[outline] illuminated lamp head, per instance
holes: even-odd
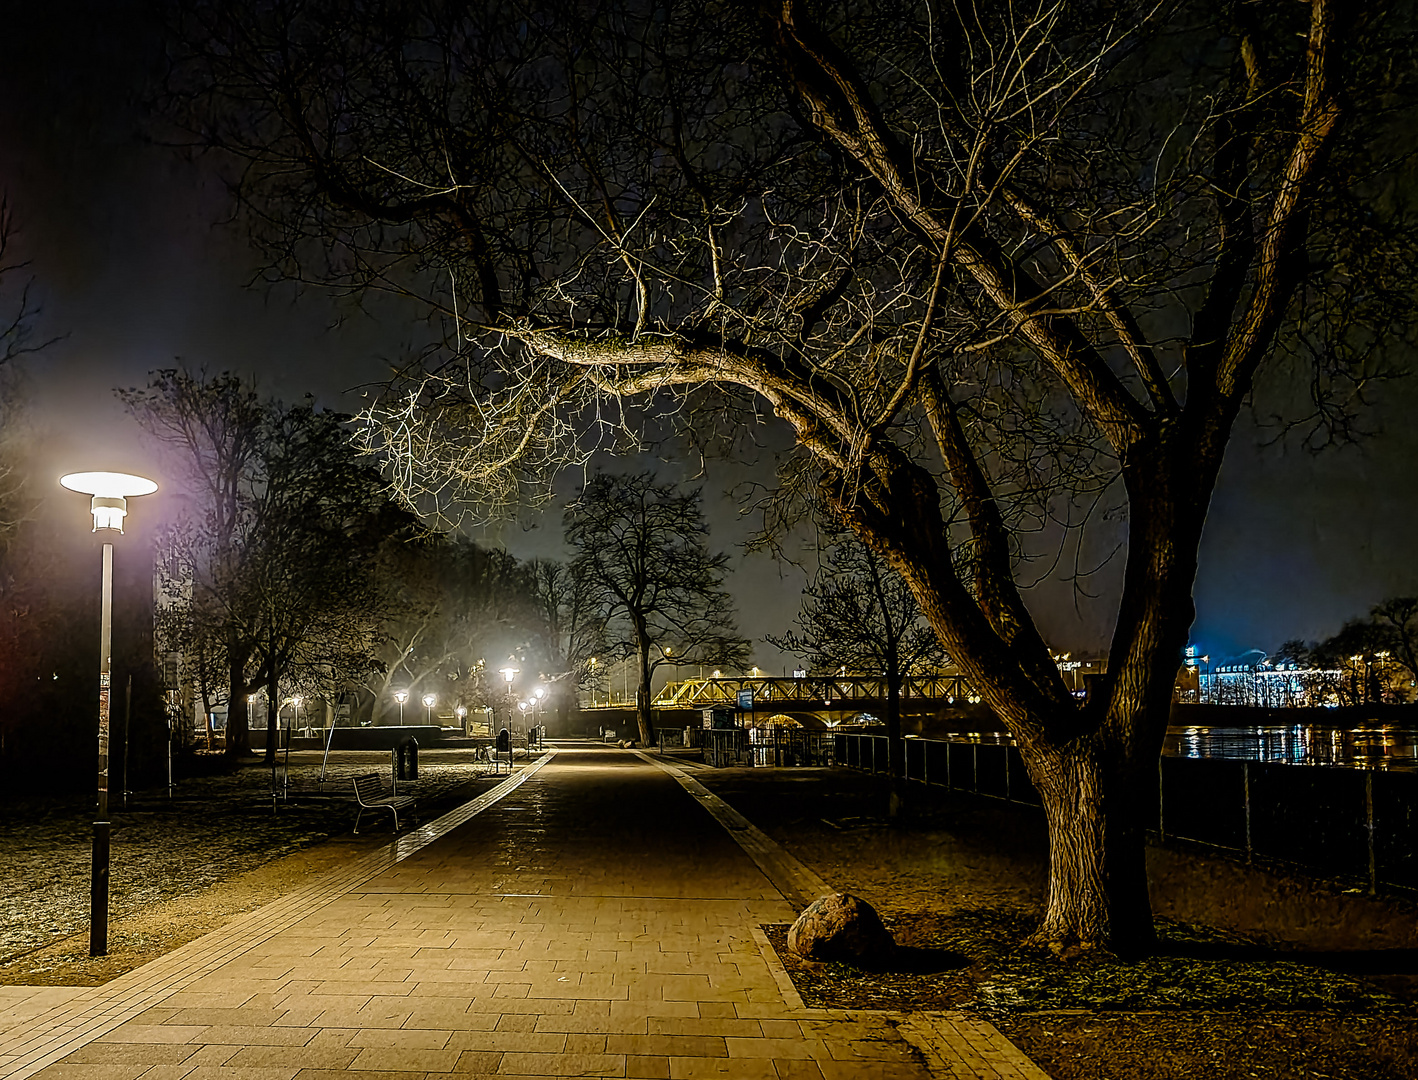
[[[106,472],[69,473],[60,478],[60,484],[70,490],[91,495],[91,510],[94,521],[93,531],[123,531],[123,520],[127,512],[126,498],[154,493],[159,486],[152,480],[131,474]]]

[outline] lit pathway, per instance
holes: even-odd
[[[0,1080],[437,1080],[439,1074],[517,1076],[703,1077],[904,1080],[927,1076],[1042,1080],[1045,1076],[989,1025],[955,1014],[896,1014],[805,1009],[767,947],[758,924],[791,921],[792,902],[823,888],[817,878],[692,779],[632,751],[565,748],[456,811],[364,859],[121,978],[7,1019],[0,995]]]

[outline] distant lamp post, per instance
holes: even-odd
[[[466,720],[468,709],[462,705],[457,705],[454,710],[455,714],[458,718],[460,728],[462,728],[465,735],[467,731]]]
[[[93,827],[91,875],[91,907],[90,956],[102,956],[107,954],[110,830],[108,818],[108,749],[110,728],[111,653],[113,553],[112,542],[102,544],[101,611],[98,728],[97,814]],[[123,532],[123,521],[127,511],[127,499],[153,493],[159,486],[150,479],[130,474],[106,472],[70,473],[60,478],[60,484],[69,490],[90,495],[94,532],[109,531]]]
[[[292,728],[300,726],[300,708],[303,698],[299,695],[294,695],[290,700],[293,709]],[[305,733],[308,735],[308,729]]]
[[[400,690],[395,692],[394,696],[400,708],[400,726],[404,725],[404,706],[409,696],[408,691],[404,690]]]
[[[436,695],[432,693],[428,693],[423,696],[422,701],[426,709],[427,723],[430,727],[432,724],[432,709],[437,700]]]

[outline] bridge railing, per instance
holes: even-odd
[[[777,677],[728,677],[693,679],[669,683],[654,702],[655,707],[693,707],[736,706],[739,690],[753,689],[755,707],[802,704],[820,707],[838,704],[848,706],[855,702],[882,702],[888,695],[887,681],[883,676],[842,675],[837,676]],[[909,676],[903,682],[900,695],[903,701],[928,700],[945,704],[975,702],[979,699],[961,675]]]

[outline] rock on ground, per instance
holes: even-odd
[[[788,946],[802,958],[818,961],[845,961],[863,966],[885,961],[895,949],[895,943],[876,912],[868,903],[851,894],[833,893],[815,900],[798,918],[789,931]]]

